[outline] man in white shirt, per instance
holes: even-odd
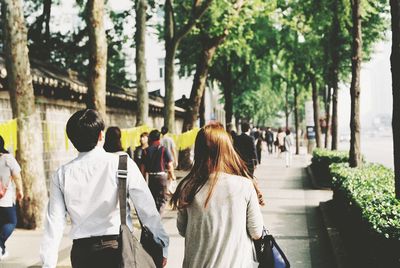
[[[51,268],[56,267],[60,242],[68,213],[71,219],[72,225],[70,236],[73,240],[73,244],[71,252],[71,263],[74,268],[88,268],[92,267],[101,268],[108,268],[119,267],[120,253],[118,249],[118,237],[120,225],[120,215],[118,197],[118,183],[117,174],[119,155],[105,152],[103,148],[104,122],[97,111],[89,109],[76,112],[67,122],[67,135],[79,153],[78,157],[59,168],[50,183],[50,197],[45,222],[45,230],[40,252],[44,268]],[[144,179],[138,168],[130,158],[126,166],[128,170],[127,187],[128,194],[135,207],[143,225],[147,227],[153,234],[155,242],[163,247],[163,265],[166,265],[167,252],[169,239],[162,225],[160,216],[156,209],[155,203]],[[132,229],[130,213],[126,213],[128,225]]]
[[[173,163],[174,167],[177,167],[178,163],[178,158],[176,150],[176,146],[175,143],[172,138],[167,135],[169,131],[167,127],[165,126],[164,125],[161,129],[161,134],[163,135],[161,141],[161,145],[162,145],[169,150],[173,159]]]

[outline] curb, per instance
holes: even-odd
[[[321,212],[324,226],[328,237],[329,243],[331,247],[336,267],[341,268],[350,268],[349,261],[349,257],[346,251],[345,252],[345,247],[344,242],[341,237],[338,229],[334,221],[332,213],[334,208],[332,202],[334,201],[330,200],[326,202],[320,202],[319,208]]]
[[[305,168],[307,174],[311,181],[313,188],[321,190],[331,190],[331,188],[330,187],[322,186],[320,185],[315,177],[311,167],[310,165]]]

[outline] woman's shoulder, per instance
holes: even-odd
[[[248,186],[252,185],[252,181],[248,178],[243,176],[231,174],[225,173],[220,173],[221,178],[228,180],[231,183],[233,183],[244,186]]]

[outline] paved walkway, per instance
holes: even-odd
[[[333,268],[331,254],[324,233],[318,208],[319,202],[329,200],[331,196],[331,191],[312,190],[303,168],[308,164],[309,158],[305,154],[294,157],[292,167],[286,168],[283,160],[274,156],[263,156],[262,163],[257,169],[255,174],[259,179],[260,186],[265,196],[267,204],[262,209],[265,224],[286,253],[291,263],[293,268]],[[6,262],[0,262],[0,268],[6,268],[39,267],[38,250],[42,231],[33,231],[17,230],[8,241],[8,247],[10,255]],[[184,241],[179,235],[176,229],[176,212],[168,211],[163,220],[166,229],[170,236],[170,246],[168,263],[167,267],[173,268],[180,267],[183,259]],[[69,254],[71,243],[67,236],[67,229],[60,248],[59,267],[70,267]]]

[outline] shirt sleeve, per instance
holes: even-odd
[[[53,177],[50,183],[50,195],[47,210],[45,217],[45,229],[40,249],[40,256],[43,264],[42,268],[52,268],[56,267],[57,263],[58,255],[58,251],[61,239],[62,238],[66,220],[66,213],[67,213],[65,205],[63,192],[61,191],[60,184],[61,173],[59,169]]]
[[[169,238],[166,232],[163,227],[160,215],[156,208],[155,202],[145,181],[142,175],[137,167],[132,160],[128,159],[128,190],[130,198],[134,205],[138,214],[138,216],[144,226],[146,226],[152,233],[154,237],[156,243],[163,247],[163,256],[167,257],[168,254]]]
[[[164,147],[165,151],[164,152],[164,160],[166,164],[172,162],[173,160],[171,152],[167,147]]]
[[[187,213],[187,209],[182,209],[178,211],[177,218],[177,227],[178,231],[181,236],[185,237],[187,226],[188,217]]]
[[[16,160],[11,154],[10,156],[6,158],[6,162],[8,167],[10,168],[12,176],[13,175],[15,175],[15,173],[21,172],[21,168],[17,161]]]
[[[248,197],[247,214],[247,228],[249,235],[253,238],[257,238],[261,236],[263,228],[263,218],[261,213],[260,204],[259,206],[257,195],[253,185],[251,183]]]

